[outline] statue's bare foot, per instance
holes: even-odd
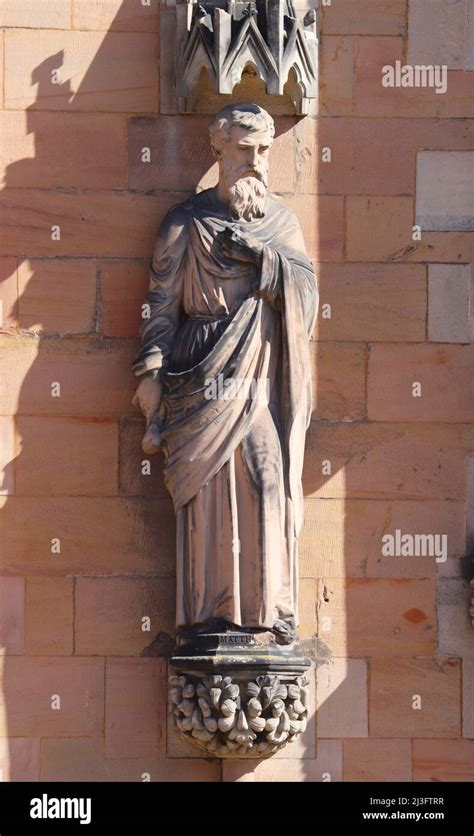
[[[297,634],[293,627],[285,621],[281,619],[277,619],[274,623],[272,629],[278,643],[281,644],[290,644],[297,638]]]

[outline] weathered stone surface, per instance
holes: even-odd
[[[125,655],[130,656],[159,655],[160,647],[155,652],[149,647],[159,633],[174,634],[174,581],[167,579],[117,577],[113,578],[80,578],[76,579],[75,604],[75,652],[82,655]]]
[[[464,51],[466,16],[466,0],[432,0],[429,9],[429,15],[423,0],[410,0],[408,19],[408,47],[407,62],[411,64],[428,64],[447,65],[449,69],[465,69],[465,56]]]
[[[6,574],[30,574],[49,578],[65,575],[106,575],[134,573],[141,576],[173,576],[175,566],[175,527],[171,500],[143,498],[124,499],[117,497],[77,496],[23,496],[19,497],[7,496],[0,500],[2,508],[2,534],[5,553],[2,560],[2,571]],[[59,539],[60,554],[56,551]]]
[[[126,184],[126,150],[124,140],[126,125],[125,117],[120,115],[91,113],[51,113],[14,110],[0,112],[0,129],[2,136],[2,147],[0,151],[0,171],[8,187],[46,188],[124,189]]]
[[[150,757],[128,758],[104,758],[103,750],[104,740],[84,737],[65,737],[61,739],[46,738],[42,741],[41,756],[42,780],[58,782],[68,781],[119,782],[171,782],[220,781],[220,762],[200,759],[187,760],[182,758],[178,761]]]
[[[88,658],[37,657],[10,657],[4,668],[3,695],[0,724],[0,736],[27,737],[57,737],[86,735],[95,736],[102,732],[104,711],[104,660]]]
[[[474,741],[460,740],[413,740],[413,780],[424,782],[472,782],[474,778]]]
[[[138,339],[139,328],[143,322],[142,315],[143,300],[149,285],[149,264],[145,261],[128,261],[107,260],[100,263],[101,310],[99,328],[100,333],[106,336],[117,337],[133,337]]]
[[[470,600],[472,594],[467,581],[459,579],[444,578],[439,581],[438,596],[439,643],[439,653],[445,655],[460,656],[474,658],[474,650],[473,633],[471,619],[469,614]]]
[[[284,197],[284,202],[297,213],[302,229],[309,256],[316,261],[338,261],[342,260],[343,234],[343,198],[335,196],[319,196],[309,195],[290,195]]]
[[[119,493],[123,496],[159,497],[164,500],[163,505],[163,515],[166,509],[171,508],[171,499],[164,483],[164,457],[160,454],[150,456],[144,453],[141,444],[145,429],[145,420],[141,417],[135,418],[123,418],[120,423],[119,472]]]
[[[359,659],[353,659],[333,658],[318,667],[316,673],[317,717],[317,746],[319,746],[319,738],[362,738],[368,736],[367,664],[365,660]]]
[[[466,44],[466,52],[465,69],[469,71],[474,70],[474,4],[473,0],[467,0],[467,15],[468,19],[467,21]]]
[[[44,334],[75,334],[91,332],[94,328],[96,301],[97,270],[95,261],[74,259],[29,259],[21,262],[18,269],[19,323],[21,329]]]
[[[462,696],[463,700],[462,717],[462,735],[466,738],[474,739],[474,658],[463,658],[462,663]]]
[[[177,202],[176,195],[167,193],[159,196],[134,194],[125,192],[100,192],[72,193],[24,188],[20,189],[4,189],[0,196],[0,220],[4,228],[0,248],[0,255],[21,255],[30,258],[38,256],[74,256],[96,258],[118,257],[123,258],[142,258],[152,251],[157,225],[171,206]]]
[[[465,516],[465,506],[463,502],[395,500],[307,498],[305,505],[305,520],[300,542],[300,570],[302,577],[320,578],[365,577],[407,578],[435,576],[439,572],[448,576],[456,576],[460,573],[459,557],[463,555],[465,550],[464,520]],[[395,537],[397,531],[414,536],[420,534],[445,535],[447,539],[447,558],[446,563],[436,562],[435,556],[391,556],[382,554],[383,536],[388,533]]]
[[[351,782],[387,782],[391,781],[410,782],[412,778],[412,752],[411,741],[407,740],[387,739],[359,739],[348,739],[343,742],[344,756],[343,780]]]
[[[377,196],[365,197],[352,196],[347,199],[347,241],[348,259],[356,261],[380,261],[403,260],[403,252],[412,246],[412,197]]]
[[[13,110],[30,109],[37,110],[63,110],[115,112],[156,112],[158,108],[158,64],[156,56],[157,39],[154,33],[109,32],[105,40],[102,32],[48,30],[37,32],[31,29],[13,29],[5,33],[5,108]],[[59,73],[59,81],[53,81],[52,71]]]
[[[368,418],[374,421],[426,421],[468,423],[474,420],[474,393],[471,385],[474,362],[474,345],[456,346],[447,344],[438,346],[424,344],[410,345],[380,345],[371,345],[368,366]],[[392,370],[387,376],[387,369]]]
[[[134,380],[129,368],[135,347],[129,340],[103,340],[92,337],[88,339],[72,338],[44,340],[35,340],[30,337],[9,335],[0,338],[1,355],[0,373],[9,379],[9,386],[0,399],[0,413],[34,416],[69,417],[78,416],[89,420],[111,418],[137,412],[132,405]]]
[[[26,651],[28,655],[43,656],[70,656],[73,652],[73,597],[74,583],[72,578],[47,576],[49,577],[28,577],[26,583]],[[61,561],[62,557],[56,556],[56,559]]]
[[[317,747],[317,756],[313,759],[294,759],[275,757],[261,761],[256,764],[242,760],[224,760],[222,767],[223,772],[222,777],[223,782],[241,781],[270,782],[337,782],[342,780],[342,742],[329,740],[318,740]]]
[[[365,417],[366,412],[365,395],[365,346],[361,344],[356,346],[351,343],[338,343],[333,342],[313,345],[313,417],[325,420],[340,420],[344,421],[359,420]]]
[[[323,35],[342,34],[396,35],[405,33],[405,25],[406,0],[359,0],[355,3],[351,0],[339,0],[328,5],[321,5],[322,19],[320,24]]]
[[[303,193],[373,195],[406,195],[415,193],[417,151],[421,149],[470,151],[472,144],[472,123],[470,119],[461,120],[418,118],[325,118],[314,119],[307,118],[296,124],[296,147],[297,191]],[[331,155],[328,161],[328,148]]]
[[[4,86],[4,42],[5,38],[4,37],[4,31],[2,31],[0,37],[0,57],[2,61],[0,69],[0,80],[2,84],[0,91],[0,101],[3,108],[4,102],[4,94],[3,90]]]
[[[12,655],[23,654],[25,650],[25,579],[20,577],[1,577],[0,582],[0,654],[8,656]]]
[[[118,428],[115,422],[104,419],[82,419],[20,416],[17,420],[18,433],[22,441],[22,449],[16,460],[16,493],[20,496],[112,496],[117,494],[117,478]]]
[[[474,113],[474,105],[472,99],[472,80],[467,73],[460,70],[449,70],[447,90],[444,94],[438,94],[433,87],[381,87],[382,68],[388,65],[395,66],[395,62],[399,61],[401,66],[405,65],[404,39],[400,37],[359,36],[354,39],[355,43],[354,58],[354,114],[361,116],[399,117],[402,112],[404,117],[425,118],[423,117],[462,118],[471,117]]]
[[[166,700],[165,680],[166,666],[162,659],[109,658],[106,663],[105,718],[105,758],[152,758],[165,758]]]
[[[25,27],[33,29],[70,29],[72,13],[72,0],[22,0],[21,4],[13,0],[4,0],[0,12],[0,26],[7,27]]]
[[[467,624],[469,594],[459,575],[459,555],[464,554],[465,458],[474,440],[463,405],[472,387],[457,362],[459,346],[471,342],[467,305],[471,288],[472,236],[465,232],[424,232],[420,242],[411,241],[416,155],[466,153],[472,126],[466,119],[469,76],[451,70],[445,97],[428,90],[383,90],[379,81],[383,64],[410,59],[416,42],[411,29],[407,56],[399,0],[338,0],[323,9],[322,119],[298,123],[296,195],[288,200],[302,220],[311,251],[324,259],[318,268],[322,304],[331,303],[332,319],[318,319],[320,404],[310,431],[304,471],[308,498],[300,547],[302,636],[310,642],[317,625],[314,590],[317,579],[336,580],[338,600],[335,646],[346,655],[370,636],[374,709],[368,738],[348,736],[362,719],[365,659],[337,657],[319,667],[347,668],[320,710],[319,739],[324,730],[324,711],[333,710],[333,731],[345,734],[343,775],[342,740],[318,740],[317,757],[289,747],[272,760],[250,766],[255,781],[335,781],[411,781],[410,735],[435,735],[414,741],[415,781],[472,780],[472,628]],[[179,195],[105,194],[100,190],[124,187],[125,122],[132,114],[130,156],[140,145],[142,134],[132,135],[151,102],[143,84],[136,111],[128,106],[137,91],[115,88],[116,55],[105,41],[109,29],[148,34],[156,31],[157,11],[132,0],[75,0],[73,28],[101,34],[21,31],[7,34],[25,49],[6,55],[8,109],[3,116],[8,187],[1,197],[7,207],[1,292],[7,328],[36,326],[45,334],[84,334],[96,328],[103,337],[120,338],[108,352],[87,348],[88,339],[44,341],[38,355],[33,339],[20,339],[17,353],[6,352],[6,415],[0,418],[5,463],[3,524],[2,590],[7,631],[5,681],[21,647],[21,600],[8,584],[26,581],[26,651],[32,655],[52,654],[63,665],[72,646],[72,576],[98,575],[96,587],[79,590],[79,638],[88,652],[140,653],[131,628],[142,594],[117,589],[166,578],[167,592],[155,592],[159,629],[171,631],[175,552],[173,510],[162,481],[162,457],[151,458],[152,475],[141,475],[143,420],[130,409],[131,392],[122,372],[137,334],[154,232],[168,206],[182,199],[206,157],[199,144],[191,155],[194,119],[179,121],[183,144],[172,168],[164,158],[154,171],[153,188],[179,191]],[[89,675],[73,676],[73,688],[82,690],[61,730],[64,739],[43,738],[41,777],[38,738],[16,737],[3,746],[4,780],[78,780],[141,781],[147,772],[153,781],[221,780],[220,765],[180,754],[165,761],[163,737],[156,734],[163,707],[151,672],[161,659],[110,658],[104,739],[102,721],[81,724]],[[425,622],[408,626],[420,631],[395,660],[388,658],[390,622],[403,598],[395,580],[419,579],[426,589],[442,574],[438,650],[463,659],[440,671],[445,662],[426,660],[433,631],[425,631],[421,658],[413,659]],[[380,537],[394,530],[447,533],[449,557],[445,565],[428,558],[382,557]],[[62,28],[56,1],[13,4],[5,0],[0,24],[22,28],[26,11],[34,28]],[[43,722],[43,698],[29,672],[14,682],[19,693],[35,689],[12,733],[56,735],[58,728]],[[272,189],[290,193],[294,186],[292,131],[288,131],[275,149]],[[32,87],[31,70],[60,48],[64,33],[66,52],[57,102],[48,97],[46,74]],[[413,411],[402,390],[411,373],[426,372],[429,389]],[[51,416],[44,388],[58,367],[67,389],[54,405],[62,422]],[[371,596],[343,590],[342,577],[384,581],[384,591]],[[435,43],[456,60],[456,44],[447,38],[461,4],[442,4],[454,13]],[[363,355],[370,342],[369,423],[363,423]],[[223,780],[245,780],[249,762],[224,763]],[[13,413],[25,413],[24,453],[16,446]],[[16,108],[39,93],[37,106],[62,110],[29,112],[27,122]],[[462,741],[447,739],[459,734],[457,666],[462,667]],[[150,183],[132,167],[127,187],[147,192]],[[446,347],[422,345],[426,340],[456,344],[444,363],[432,365]],[[19,270],[19,312],[16,264],[18,252],[33,257]],[[17,86],[14,63],[23,54],[27,65]],[[51,225],[61,223],[62,240],[51,242]],[[51,432],[37,430],[37,414],[52,424]],[[89,189],[88,194],[51,192],[59,187]],[[424,32],[432,35],[437,19],[425,15]],[[119,419],[120,449],[117,456],[117,426],[113,421],[95,422],[94,417]],[[422,695],[422,712],[410,708],[413,693]],[[331,146],[332,163],[322,164],[319,151]],[[51,553],[51,538],[61,537],[61,554]],[[423,592],[406,610],[418,610],[427,598]],[[330,459],[333,472],[321,475],[321,462]],[[14,469],[18,470],[20,496],[14,496]],[[131,73],[124,68],[116,78],[120,86]],[[446,183],[446,200],[454,201],[452,183]],[[147,138],[159,126],[152,114]],[[413,0],[411,24],[420,2]],[[154,630],[139,637],[151,642]],[[37,726],[27,726],[36,712]]]
[[[111,31],[158,32],[159,14],[161,10],[161,4],[147,3],[138,3],[134,0],[74,0],[73,9],[73,28],[78,30]]]
[[[0,258],[0,332],[9,331],[15,329],[18,325],[18,284],[17,265],[18,263],[16,258]]]
[[[3,781],[36,782],[40,780],[40,739],[22,737],[18,738],[9,737],[0,738],[0,772]]]
[[[0,428],[2,440],[2,444],[0,448],[0,496],[12,495],[15,491],[15,478],[14,465],[18,450],[18,442],[15,418],[8,416],[0,416]]]
[[[299,602],[300,624],[298,632],[301,639],[313,639],[317,632],[317,581],[314,579],[301,577],[299,583]]]
[[[326,424],[322,422],[311,422],[307,437],[303,483],[306,496],[316,496],[325,498],[412,499],[437,499],[464,500],[466,494],[465,459],[474,444],[474,430],[471,425],[443,424],[344,423]]]
[[[472,265],[451,265],[429,264],[428,269],[428,336],[431,342],[466,343],[474,341],[474,275]]]
[[[321,41],[321,95],[320,106],[322,115],[339,116],[351,115],[353,113],[354,83],[353,71],[354,63],[354,37],[330,36],[326,35]]]
[[[380,658],[370,660],[369,691],[369,724],[371,737],[402,738],[455,738],[460,736],[460,682],[461,664],[459,659],[428,658],[386,659]],[[418,704],[417,696],[421,698],[421,708],[412,708]]]
[[[391,261],[429,261],[447,263],[470,263],[472,259],[473,234],[464,232],[438,232],[422,231],[420,240],[413,240],[413,197],[374,196],[370,197],[347,196],[347,260],[368,262]]]
[[[464,232],[474,231],[474,151],[420,151],[417,155],[416,198],[416,222],[424,230]]]
[[[436,616],[435,607],[436,587],[434,579],[324,579],[319,582],[318,636],[327,646],[334,657],[376,657],[430,655],[436,651]]]

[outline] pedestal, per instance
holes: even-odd
[[[169,678],[169,706],[174,726],[182,737],[201,749],[208,756],[265,758],[292,742],[306,729],[309,706],[308,680],[305,674],[312,662],[303,655],[297,639],[284,645],[271,631],[213,627],[197,631],[189,631],[181,635],[169,662],[175,673]]]

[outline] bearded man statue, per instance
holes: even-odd
[[[219,166],[219,184],[194,195],[169,211],[158,232],[153,254],[147,310],[133,372],[141,379],[134,401],[142,409],[148,424],[142,447],[148,455],[161,449],[165,459],[165,483],[173,499],[177,526],[177,575],[176,622],[178,631],[205,630],[216,624],[236,630],[271,631],[279,644],[294,641],[298,624],[298,537],[302,523],[302,471],[305,436],[311,413],[311,373],[309,343],[318,307],[317,284],[295,213],[268,191],[269,154],[274,135],[274,121],[266,111],[254,104],[231,104],[217,114],[210,127],[211,146]]]

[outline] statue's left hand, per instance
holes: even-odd
[[[142,441],[142,449],[147,455],[151,455],[157,452],[161,446],[161,436],[158,423],[157,414],[159,408],[162,395],[162,390],[160,382],[149,376],[144,376],[141,380],[132,402],[133,406],[139,406],[146,419],[146,432]]]
[[[257,266],[261,266],[263,247],[263,243],[250,233],[240,227],[236,224],[228,226],[216,236],[216,243],[217,247],[225,257],[245,262],[251,262]]]

